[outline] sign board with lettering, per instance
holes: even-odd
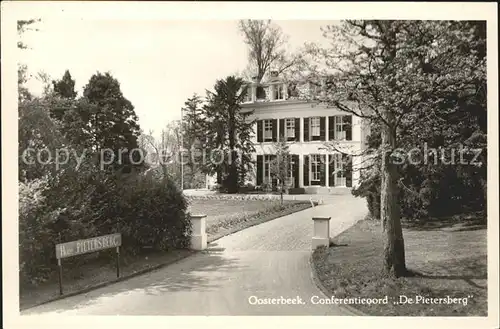
[[[121,246],[121,233],[116,233],[114,234],[106,235],[83,240],[73,241],[56,245],[56,258],[60,259],[74,256],[98,251],[110,248],[115,248]]]
[[[63,295],[62,282],[62,264],[61,260],[65,258],[95,252],[111,248],[116,248],[116,252],[117,256],[116,259],[117,279],[120,275],[119,258],[119,249],[122,243],[122,238],[120,233],[111,234],[82,240],[72,241],[55,245],[55,251],[59,269],[59,285],[60,295]]]

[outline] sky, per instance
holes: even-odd
[[[139,118],[139,124],[145,132],[153,131],[153,135],[158,135],[162,128],[170,121],[180,118],[180,110],[186,100],[195,93],[205,96],[205,90],[212,88],[216,80],[243,70],[247,64],[247,49],[240,34],[235,20],[220,21],[156,20],[81,20],[46,19],[42,16],[37,26],[40,31],[29,31],[24,34],[23,39],[31,49],[21,51],[20,61],[26,64],[30,73],[45,72],[53,79],[60,79],[67,68],[76,82],[76,90],[81,94],[85,85],[95,72],[109,72],[120,82],[123,95],[131,101]],[[297,49],[306,42],[325,42],[320,27],[333,22],[327,21],[294,21],[274,21],[289,38],[289,50]],[[34,78],[28,82],[28,88],[36,94],[41,92],[42,84]]]

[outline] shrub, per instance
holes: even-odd
[[[352,189],[352,195],[359,197],[365,197],[366,199],[371,220],[372,219],[380,220],[380,177],[377,175],[366,176],[368,175],[362,175],[361,182],[358,187]]]
[[[57,220],[59,213],[63,210],[59,209],[53,211],[47,212],[44,193],[48,187],[47,178],[43,178],[33,180],[27,183],[23,182],[19,182],[19,260],[20,282],[23,284],[37,284],[44,281],[50,276],[52,260],[54,257],[54,240],[57,235],[54,229],[54,224]]]
[[[289,189],[288,190],[288,194],[292,195],[301,194],[305,194],[305,188],[291,188]]]
[[[186,212],[187,202],[181,192],[172,180],[157,180],[149,176],[133,174],[117,176],[102,172],[95,172],[93,179],[81,174],[80,180],[85,181],[86,189],[85,193],[75,192],[81,200],[74,206],[55,208],[57,193],[60,189],[59,185],[50,186],[47,181],[35,180],[28,183],[19,182],[19,237],[20,259],[20,277],[21,287],[37,284],[46,280],[54,271],[56,263],[54,244],[118,232],[122,233],[122,249],[125,253],[136,254],[142,251],[144,247],[151,247],[156,250],[166,250],[188,247],[191,233],[191,227],[189,216]],[[80,256],[72,262],[76,265],[93,259],[92,255]],[[71,198],[66,199],[61,196],[60,201],[68,202]],[[63,193],[71,193],[67,189]]]
[[[266,192],[268,193],[272,191],[272,185],[270,183],[264,182],[261,186],[262,191]]]
[[[100,228],[100,234],[106,234],[117,231],[122,233],[123,248],[132,253],[138,253],[145,247],[151,247],[156,250],[167,250],[177,248],[184,248],[188,246],[190,234],[190,222],[186,211],[188,203],[173,181],[168,179],[157,180],[140,175],[125,178],[117,176],[115,184],[107,184],[108,191],[104,191],[104,198],[93,207],[101,209]]]

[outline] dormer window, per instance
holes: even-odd
[[[274,99],[277,100],[284,100],[285,98],[285,89],[283,84],[276,84],[274,87]]]
[[[244,91],[246,87],[246,92],[245,96],[243,100],[244,103],[247,103],[252,102],[252,88],[251,86],[247,86],[243,89]]]
[[[256,96],[257,100],[264,100],[268,99],[267,92],[268,94],[268,86],[266,86],[260,85],[262,86],[258,86],[256,90]]]

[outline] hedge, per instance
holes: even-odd
[[[20,277],[21,286],[34,285],[47,280],[53,274],[57,262],[55,258],[55,244],[117,232],[122,233],[122,253],[127,254],[138,254],[146,247],[150,250],[168,250],[188,247],[191,234],[191,223],[187,211],[187,201],[172,180],[158,180],[142,175],[133,175],[125,177],[114,176],[101,173],[94,173],[99,176],[87,186],[88,194],[86,199],[80,200],[80,204],[53,206],[58,203],[54,198],[55,191],[61,190],[57,185],[51,185],[46,181],[40,180],[27,183],[20,183],[19,223]],[[78,256],[78,262],[85,262],[93,258],[91,253],[89,256]]]

